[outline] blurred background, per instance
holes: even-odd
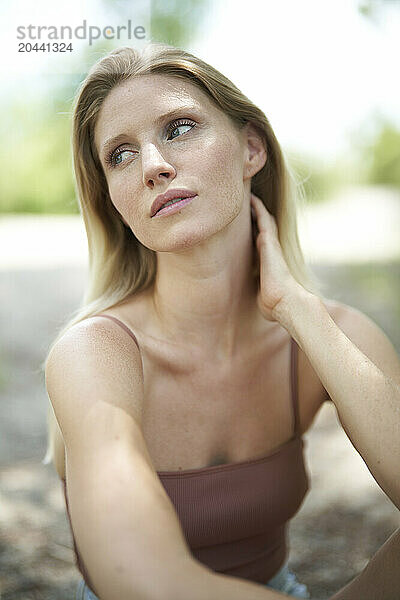
[[[79,576],[73,562],[72,545],[60,483],[52,466],[41,464],[45,452],[47,397],[40,365],[57,330],[81,301],[87,269],[87,246],[74,189],[70,148],[71,99],[92,62],[114,47],[130,44],[140,48],[149,40],[164,41],[187,49],[219,69],[265,112],[290,163],[304,184],[308,198],[299,215],[300,240],[310,265],[325,286],[324,295],[360,309],[384,330],[400,354],[400,88],[398,69],[400,29],[400,2],[396,0],[247,0],[246,4],[237,0],[72,0],[64,5],[44,0],[32,3],[18,0],[0,4],[1,59],[0,236],[0,541],[0,599],[72,599]],[[306,454],[313,487],[291,525],[291,566],[317,599],[323,600],[355,576],[399,524],[398,512],[380,489],[338,423],[334,406],[324,406],[307,436]],[[88,32],[125,24],[126,37],[63,40],[73,48],[62,53],[34,49],[34,45],[50,42],[42,31],[41,39],[28,39],[28,33],[38,36],[37,26],[85,26]],[[128,20],[137,30],[143,37],[128,37]],[[31,44],[23,52],[18,52],[20,43]]]

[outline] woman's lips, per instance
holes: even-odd
[[[188,197],[167,206],[163,208],[156,213],[153,218],[156,217],[165,215],[165,216],[176,212],[183,208],[186,205],[190,203],[193,199],[197,197],[197,195],[189,197]]]

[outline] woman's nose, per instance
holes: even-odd
[[[142,159],[143,183],[148,186],[153,187],[155,183],[164,179],[173,179],[176,173],[175,169],[164,157],[154,144],[150,144],[142,149]]]

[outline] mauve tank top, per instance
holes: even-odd
[[[284,563],[288,555],[287,524],[300,508],[309,487],[309,480],[304,461],[304,442],[299,430],[298,388],[297,375],[298,345],[291,337],[291,395],[294,419],[294,432],[292,438],[263,458],[181,471],[162,471],[157,473],[164,488],[175,508],[188,544],[194,557],[214,571],[265,584],[275,575]],[[62,479],[63,488],[74,547],[76,565],[89,587],[96,592],[76,546],[70,517],[65,479]],[[136,336],[122,321],[110,315],[100,314],[94,316],[108,317],[122,327],[133,339],[140,350]]]

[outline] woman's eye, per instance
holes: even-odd
[[[187,127],[190,129],[189,130],[195,126],[195,123],[187,121],[182,121],[184,122],[175,122],[170,125],[168,129],[168,133],[169,135],[182,128],[183,127]],[[184,134],[179,134],[177,135],[172,135],[172,137],[168,137],[168,139],[173,139]],[[186,133],[186,131],[183,132]]]
[[[114,165],[116,165],[121,164],[122,160],[120,160],[123,155],[124,154],[128,153],[133,154],[133,151],[129,150],[122,150],[114,153],[113,157],[112,157]]]
[[[168,136],[167,139],[169,140],[174,139],[181,136],[189,130],[196,126],[196,123],[186,120],[179,120],[171,123],[168,127],[167,132]],[[125,154],[129,156],[135,155],[135,151],[128,149],[114,150],[105,160],[111,167],[115,167],[125,162],[123,156]],[[182,133],[174,134],[179,130],[186,127],[188,129]]]

